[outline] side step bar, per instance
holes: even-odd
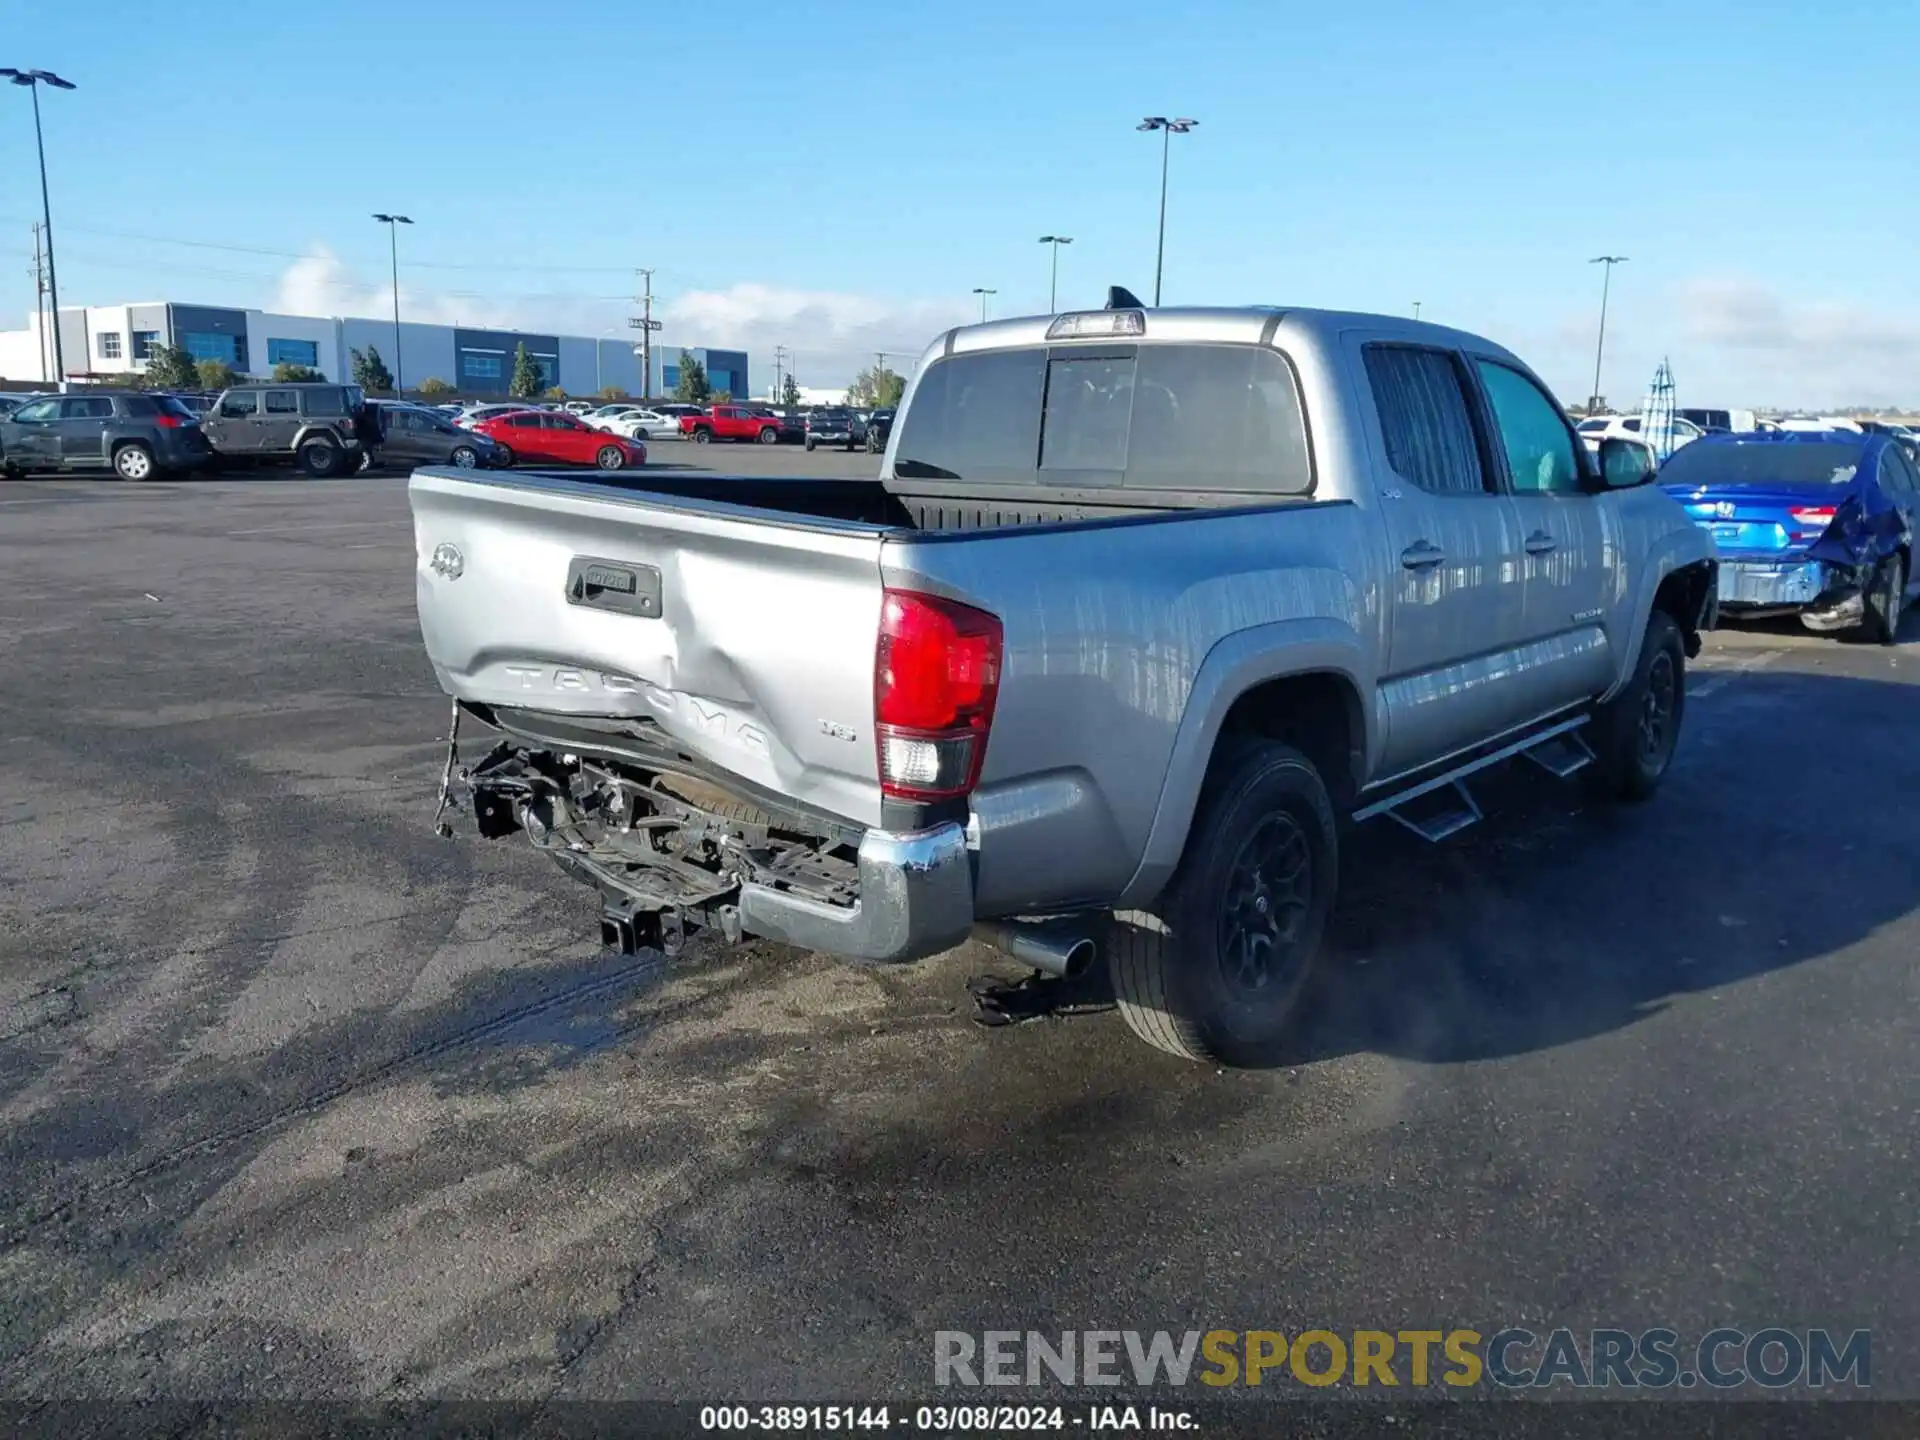
[[[1594,756],[1583,735],[1577,733],[1591,718],[1583,714],[1533,733],[1355,811],[1352,818],[1356,823],[1385,814],[1425,840],[1437,843],[1479,821],[1483,813],[1464,782],[1469,776],[1517,755],[1524,755],[1554,775],[1565,779],[1594,761]]]

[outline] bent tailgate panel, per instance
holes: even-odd
[[[443,690],[467,701],[571,715],[639,717],[658,725],[685,749],[765,788],[863,824],[878,824],[880,808],[872,714],[874,652],[881,605],[881,527],[656,496],[553,476],[475,477],[469,472],[416,470],[409,487],[415,527],[418,608],[423,639]]]

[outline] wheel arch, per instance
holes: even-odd
[[[1218,755],[1238,738],[1249,736],[1282,741],[1304,751],[1320,770],[1340,814],[1352,803],[1381,750],[1375,677],[1359,635],[1340,620],[1318,617],[1276,622],[1227,635],[1213,647],[1197,672],[1174,743],[1140,862],[1118,900],[1122,907],[1148,906],[1172,876],[1182,854],[1206,781]]]
[[[1712,556],[1689,558],[1669,552],[1650,568],[1631,616],[1633,620],[1614,679],[1601,701],[1611,699],[1632,678],[1650,617],[1656,609],[1667,611],[1680,627],[1686,655],[1691,658],[1699,654],[1703,635],[1714,627],[1717,616],[1717,560]]]

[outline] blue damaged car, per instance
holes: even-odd
[[[1713,535],[1719,555],[1719,607],[1724,618],[1792,614],[1813,631],[1856,631],[1882,644],[1894,643],[1901,613],[1913,593],[1916,516],[1920,516],[1920,474],[1899,443],[1890,436],[1846,430],[1766,432],[1711,435],[1674,453],[1658,472],[1658,483]]]

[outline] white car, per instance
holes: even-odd
[[[597,408],[596,402],[586,401],[568,401],[560,406],[563,411],[582,417]]]
[[[599,405],[580,416],[586,423],[597,428],[606,429],[609,422],[643,408],[639,403],[625,402],[617,402]]]
[[[529,402],[513,402],[509,403],[490,403],[471,406],[454,418],[454,423],[465,429],[472,429],[477,423],[511,413],[536,407]]]
[[[648,441],[682,438],[682,433],[677,418],[643,407],[634,407],[619,415],[596,422],[601,429],[630,438],[640,438]]]
[[[1579,422],[1575,429],[1586,448],[1597,454],[1602,440],[1612,438],[1642,441],[1643,416],[1635,415],[1593,416]],[[1673,449],[1678,448],[1704,436],[1704,429],[1677,415],[1672,420]]]

